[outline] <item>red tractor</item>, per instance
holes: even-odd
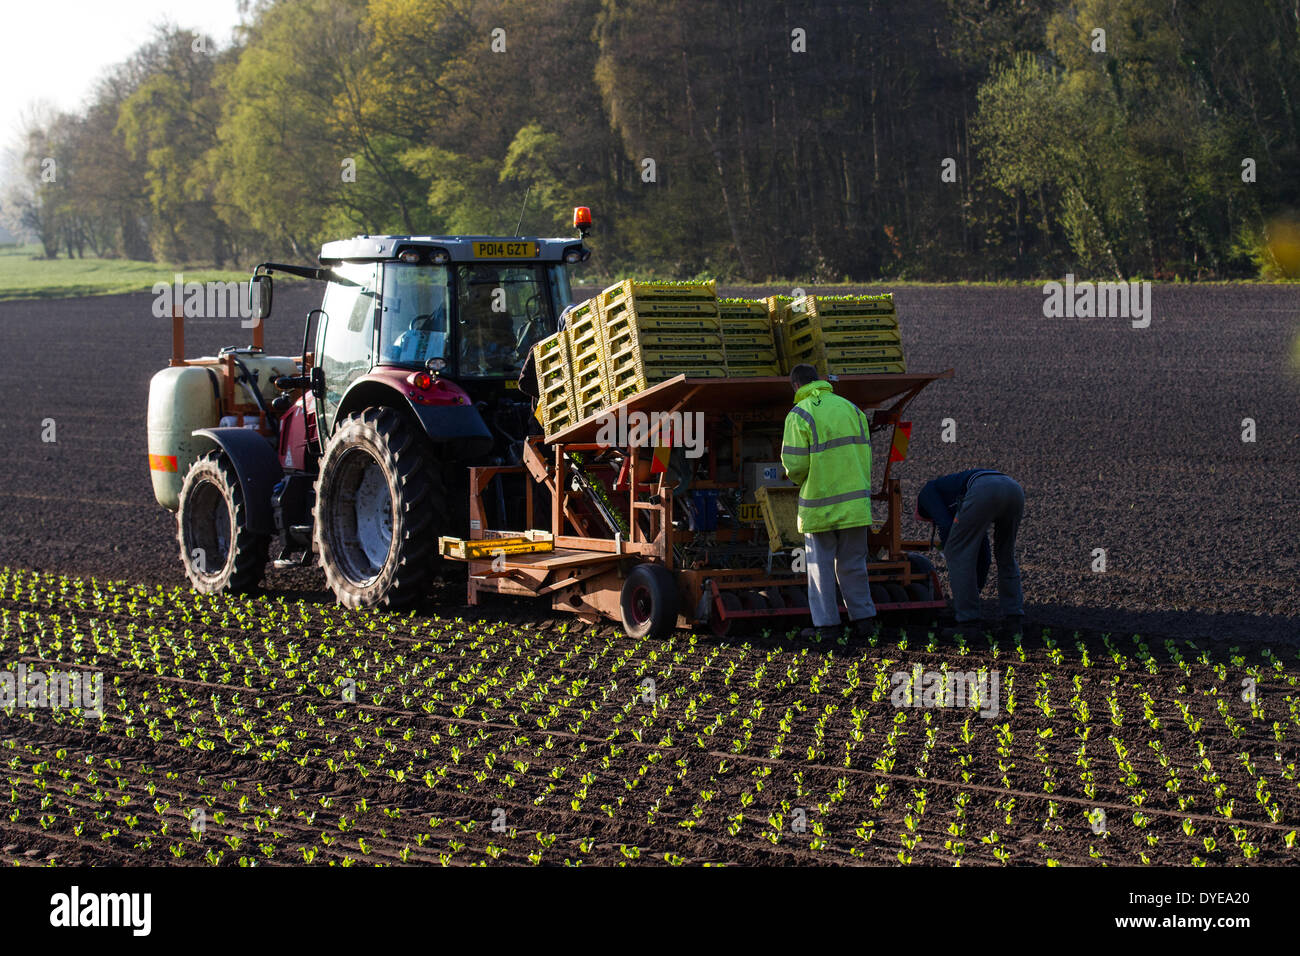
[[[149,409],[150,467],[158,503],[176,512],[182,563],[196,590],[248,592],[258,587],[272,552],[277,568],[319,562],[339,602],[350,607],[401,607],[425,595],[434,572],[439,535],[465,535],[468,530],[468,465],[516,465],[534,423],[532,401],[519,390],[519,374],[535,342],[556,331],[559,315],[571,301],[568,268],[591,257],[584,245],[591,216],[583,206],[575,211],[576,238],[362,236],[324,244],[318,267],[262,263],[248,282],[254,345],[185,360],[182,318],[173,319],[173,360],[151,382]],[[326,282],[322,304],[307,315],[301,357],[267,356],[262,347],[262,320],[271,314],[273,272]],[[502,527],[520,526],[523,494],[500,477],[494,495]]]

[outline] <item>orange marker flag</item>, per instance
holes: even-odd
[[[901,462],[906,460],[912,426],[912,422],[899,422],[894,432],[889,461],[894,462]]]
[[[667,472],[669,460],[671,453],[671,427],[669,427],[666,435],[660,439],[668,444],[657,444],[652,455],[651,470],[651,475]]]

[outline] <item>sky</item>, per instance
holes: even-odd
[[[0,35],[0,124],[0,148],[15,147],[22,127],[22,118],[33,103],[42,101],[59,110],[74,111],[88,98],[99,76],[108,68],[124,60],[151,38],[155,26],[165,22],[207,33],[221,47],[229,44],[233,28],[239,23],[238,0],[37,0],[3,0],[3,31]]]

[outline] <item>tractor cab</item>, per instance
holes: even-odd
[[[372,401],[375,386],[385,383],[419,415],[422,405],[471,404],[492,417],[503,400],[521,401],[517,381],[534,343],[556,331],[558,317],[572,299],[568,268],[590,257],[580,239],[464,237],[361,236],[324,245],[318,277],[328,280],[321,308],[312,314],[303,349],[315,357],[319,372],[313,372],[314,406],[304,409],[321,438],[326,440],[339,420],[359,401]],[[269,262],[258,270],[259,275],[285,268]],[[348,396],[357,388],[362,393],[355,403]]]
[[[455,380],[517,377],[533,344],[554,331],[557,317],[571,299],[566,265],[511,262],[496,264],[470,262],[445,265],[397,262],[383,265],[378,356],[375,364],[408,368],[436,367]]]
[[[531,400],[518,386],[533,345],[556,331],[559,316],[571,300],[568,268],[591,258],[583,243],[592,222],[587,207],[576,208],[576,237],[362,236],[325,243],[317,266],[264,262],[255,267],[248,287],[254,344],[248,349],[228,349],[213,361],[184,359],[183,317],[174,318],[172,367],[155,377],[150,394],[150,458],[159,502],[177,512],[182,556],[189,578],[200,591],[243,590],[255,587],[269,556],[279,567],[318,561],[338,599],[347,606],[401,606],[418,598],[429,584],[439,535],[464,533],[468,525],[468,465],[519,465],[526,439],[537,427]],[[274,272],[323,281],[322,303],[307,315],[300,358],[262,357],[262,321],[271,315]],[[503,516],[523,507],[523,493],[501,481],[495,489]]]

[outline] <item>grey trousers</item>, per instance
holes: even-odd
[[[813,625],[817,627],[832,627],[840,623],[836,586],[837,580],[852,622],[876,616],[876,610],[870,594],[867,565],[869,527],[864,526],[805,534],[806,563],[809,582],[808,595]]]
[[[1015,543],[1025,504],[1024,490],[1016,481],[1004,475],[983,475],[972,481],[961,505],[944,549],[952,593],[955,616],[958,622],[977,620],[981,617],[977,565],[982,543],[991,525],[994,533],[993,556],[997,566],[1000,607],[1004,616],[1024,614],[1020,571],[1015,557]]]

